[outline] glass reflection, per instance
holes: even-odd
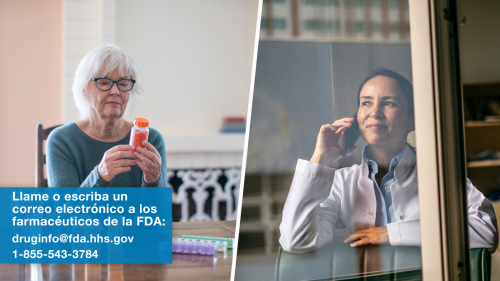
[[[416,157],[416,149],[407,142],[408,135],[415,129],[413,109],[413,91],[411,83],[401,75],[388,69],[378,69],[362,80],[356,93],[357,109],[351,117],[342,118],[320,127],[314,151],[309,161],[299,159],[284,207],[280,229],[280,243],[284,251],[279,255],[278,260],[290,253],[305,253],[325,246],[331,252],[325,256],[333,256],[333,273],[327,273],[335,277],[374,273],[387,274],[394,272],[413,270],[412,274],[417,277],[420,273],[420,225]],[[366,143],[362,150],[360,164],[334,169],[327,166],[354,153],[358,138]],[[288,278],[285,268],[289,269],[292,262],[277,267],[284,279]],[[314,262],[317,258],[303,260],[309,263]]]
[[[414,121],[412,74],[409,35],[408,2],[401,0],[302,0],[268,0],[263,3],[260,39],[257,60],[241,219],[235,280],[248,280],[249,273],[254,278],[284,280],[318,279],[344,276],[385,275],[421,278],[419,196],[418,192]],[[493,210],[481,193],[468,181],[468,192],[471,247],[494,251],[497,231]]]
[[[418,189],[416,178],[416,152],[414,140],[413,101],[408,20],[408,6],[406,1],[389,1],[311,0],[297,1],[264,1],[255,82],[238,250],[235,280],[246,280],[247,273],[258,273],[262,279],[294,280],[348,276],[378,272],[393,272],[397,269],[413,270],[418,276],[421,266],[420,255]],[[395,262],[395,255],[408,257]],[[403,230],[411,234],[401,237],[399,232]]]
[[[293,253],[302,253],[319,247],[331,242],[349,243],[351,247],[374,244],[390,244],[394,246],[420,246],[419,214],[415,148],[406,143],[408,134],[414,130],[413,105],[413,93],[411,83],[399,74],[389,70],[382,69],[374,72],[361,83],[358,95],[358,108],[353,117],[343,118],[322,126],[318,135],[315,149],[311,161],[299,160],[289,194],[284,207],[280,230],[281,234],[280,243],[285,251]],[[342,157],[349,156],[356,148],[355,144],[360,137],[369,144],[363,148],[361,165],[355,165],[337,171],[326,166]],[[347,149],[351,150],[345,155]]]
[[[248,274],[257,274],[260,279],[295,280],[371,274],[397,274],[408,270],[418,279],[421,273],[420,238],[420,222],[414,125],[413,90],[411,79],[411,53],[407,0],[267,0],[263,5],[248,148],[235,280],[248,280]],[[479,239],[495,233],[495,226],[482,233],[471,225],[471,231],[483,247],[493,249],[492,239]],[[484,198],[469,182],[469,203],[480,205]],[[469,215],[475,218],[480,210],[471,208]]]

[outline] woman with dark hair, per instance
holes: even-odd
[[[331,242],[349,243],[353,247],[369,244],[385,244],[411,246],[420,246],[420,225],[417,174],[416,165],[416,150],[406,142],[408,134],[415,129],[413,105],[413,91],[411,83],[399,74],[389,70],[382,69],[375,72],[362,82],[358,92],[358,110],[355,118],[344,118],[322,126],[318,135],[315,150],[310,161],[299,159],[292,184],[284,208],[280,230],[281,234],[280,243],[285,251],[297,253],[306,252]],[[467,179],[470,244],[472,248],[486,248],[494,253],[498,244],[498,235],[496,219],[491,203]],[[362,164],[336,170],[326,166],[341,157],[342,149],[338,144],[341,132],[354,125],[358,125],[361,137],[369,143],[363,149]]]

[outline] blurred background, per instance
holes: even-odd
[[[128,121],[138,117],[149,119],[151,127],[159,130],[165,139],[169,185],[174,188],[174,221],[235,219],[244,144],[245,123],[251,79],[252,61],[256,32],[259,1],[237,0],[190,1],[138,0],[0,0],[0,131],[2,135],[0,146],[4,148],[4,154],[0,161],[0,186],[25,187],[35,186],[35,130],[37,122],[46,127],[78,121],[78,112],[73,100],[71,88],[75,71],[80,61],[87,52],[100,45],[110,43],[125,47],[135,56],[142,68],[141,77],[146,90],[145,98],[130,112]]]
[[[235,280],[274,280],[280,233],[279,229],[283,208],[292,180],[298,158],[309,160],[313,153],[320,126],[344,117],[351,117],[357,109],[356,93],[361,82],[370,72],[380,68],[387,68],[399,73],[412,82],[411,51],[408,10],[408,0],[264,0],[260,22],[260,33],[246,167]],[[485,122],[485,115],[500,116],[500,112],[488,113],[493,106],[486,101],[499,103],[500,99],[500,34],[497,28],[500,22],[493,12],[500,9],[498,1],[476,1],[460,0],[460,4],[466,19],[460,30],[461,67],[466,107],[475,102],[478,114],[475,118],[470,113],[466,123],[466,143],[467,154],[475,155],[485,151],[491,152],[480,162],[468,162],[468,176],[481,192],[494,201],[498,199],[491,197],[496,187],[500,186],[500,160],[492,160],[495,151],[500,151],[500,121]],[[361,149],[357,149],[353,155],[330,164],[334,169],[361,163]],[[408,142],[415,146],[414,133],[408,136]],[[361,138],[356,145],[361,148],[366,144]],[[493,266],[492,276],[500,276]],[[500,264],[498,257],[493,255],[494,263]]]

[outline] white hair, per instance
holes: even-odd
[[[91,78],[100,78],[111,75],[114,70],[118,70],[121,76],[126,70],[130,79],[137,80],[130,92],[129,99],[124,115],[126,116],[128,111],[134,106],[136,102],[140,101],[144,95],[144,89],[139,76],[140,67],[136,60],[128,51],[121,47],[115,45],[109,44],[98,47],[90,51],[80,62],[75,72],[75,77],[72,88],[74,100],[80,114],[80,120],[88,120],[90,114],[91,106],[86,93],[88,84]],[[101,75],[101,77],[96,77],[96,75]]]

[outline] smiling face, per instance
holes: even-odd
[[[91,116],[93,116],[102,119],[110,119],[120,118],[123,116],[129,100],[129,91],[120,91],[115,82],[111,89],[106,91],[101,90],[96,87],[96,83],[90,80],[87,89],[87,97],[91,106]],[[94,78],[108,78],[114,81],[122,79],[129,79],[127,71],[123,71],[121,76],[117,68],[110,75],[105,77],[101,75]]]
[[[376,76],[366,82],[360,93],[360,103],[358,111],[357,118],[361,135],[370,145],[388,149],[401,148],[406,141],[407,136],[409,132],[414,130],[414,119],[410,116],[408,108],[409,104],[405,95],[394,79],[384,76]]]

